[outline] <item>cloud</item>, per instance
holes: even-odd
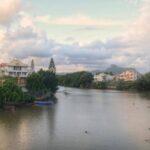
[[[46,34],[41,31],[36,31],[32,28],[28,27],[25,28],[21,27],[14,31],[10,31],[9,29],[9,32],[5,33],[5,40],[2,45],[1,51],[3,51],[3,53],[8,53],[10,56],[20,58],[25,58],[34,56],[35,57],[45,57],[50,56],[51,52],[50,54],[49,48],[50,50],[52,46],[53,48],[53,42],[48,39],[46,35]]]
[[[61,25],[68,25],[85,26],[97,26],[102,27],[119,26],[125,26],[123,25],[128,23],[126,22],[114,20],[104,19],[95,19],[91,18],[88,16],[82,14],[78,14],[76,15],[69,16],[56,18],[55,19],[50,17],[51,16],[45,15],[47,16],[37,16],[35,20],[38,22],[41,22],[46,24]]]
[[[18,12],[21,8],[22,7],[21,2],[21,0],[1,0],[0,5],[0,24],[7,24],[11,22],[13,18],[15,18],[18,13]]]
[[[14,17],[19,14],[19,18],[18,23],[16,28],[10,27],[10,29],[5,31],[0,31],[0,43],[1,61],[8,60],[8,58],[13,58],[15,57],[20,58],[23,60],[30,60],[30,58],[35,58],[38,69],[42,66],[46,67],[49,61],[50,57],[54,56],[57,66],[57,70],[60,72],[67,71],[90,70],[99,69],[101,70],[107,67],[111,64],[116,64],[127,67],[135,67],[141,71],[145,72],[150,70],[149,66],[150,66],[150,31],[150,1],[145,0],[139,11],[139,17],[131,25],[127,26],[126,31],[119,36],[112,39],[110,39],[105,42],[99,41],[95,41],[87,44],[81,45],[77,42],[72,44],[61,44],[49,39],[46,33],[42,31],[35,26],[35,21],[33,17],[24,12],[18,12],[18,14],[14,13]],[[48,15],[44,18],[37,17],[36,20],[54,24],[73,25],[83,25],[88,26],[103,25],[115,25],[111,22],[105,22],[101,23],[100,21],[94,20],[88,17],[83,16],[79,16],[63,18],[51,19]],[[71,41],[75,40],[71,37],[66,40]],[[74,21],[72,20],[77,19]],[[10,17],[13,18],[13,16]]]
[[[122,37],[122,38],[126,44],[130,45],[130,47],[127,51],[132,55],[136,56],[136,57],[132,63],[131,65],[136,66],[142,70],[144,70],[144,69],[148,71],[150,70],[150,41],[150,25],[149,27],[150,21],[150,1],[148,0],[144,0],[144,1],[141,7],[140,6],[139,14],[140,14],[139,16],[134,23],[132,23],[127,29],[127,33],[126,31]],[[143,66],[141,65],[142,63],[143,65]]]

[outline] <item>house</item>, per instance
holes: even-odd
[[[94,81],[96,82],[109,81],[113,80],[114,78],[112,75],[104,73],[100,73],[95,75],[94,76]]]
[[[15,77],[26,78],[27,77],[29,73],[29,69],[27,64],[22,63],[20,60],[15,59],[13,60],[9,63],[7,65],[7,71],[6,75],[8,76]]]
[[[130,81],[134,81],[138,79],[140,77],[140,73],[139,73],[134,69],[129,69],[127,70],[126,70],[119,74],[115,76],[115,79],[118,80]]]
[[[20,85],[24,85],[26,81],[27,76],[32,73],[32,72],[34,69],[32,64],[32,67],[27,65],[28,64],[25,64],[21,61],[17,59],[15,59],[13,60],[8,63],[4,63],[0,64],[0,76],[1,78],[5,76],[12,77],[16,77],[18,80],[18,82]],[[33,60],[32,61],[31,65],[32,63],[33,65]]]

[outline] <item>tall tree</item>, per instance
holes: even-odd
[[[32,58],[31,63],[31,71],[32,73],[36,71],[35,70],[34,60]]]
[[[56,73],[56,69],[55,64],[53,58],[51,58],[49,66],[49,70],[50,72],[55,74]]]

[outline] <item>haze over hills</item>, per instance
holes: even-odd
[[[120,73],[126,70],[131,70],[138,71],[136,69],[132,68],[123,67],[113,64],[111,65],[109,65],[111,66],[105,69],[106,70],[102,70],[98,69],[100,70],[95,70],[91,71],[93,75],[94,74],[105,72],[111,73],[115,75]],[[60,73],[56,73],[59,75],[63,75],[67,74],[67,72],[64,72]]]
[[[132,70],[136,71],[137,70],[133,68],[121,67],[117,65],[113,64],[105,70],[95,70],[91,72],[94,74],[102,72],[110,72],[114,74],[118,74],[126,70]]]
[[[117,74],[122,72],[126,70],[135,70],[136,72],[136,69],[132,68],[121,67],[116,65],[112,64],[110,67],[105,70],[105,72],[112,72],[113,74]]]

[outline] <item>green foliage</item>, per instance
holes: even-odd
[[[28,95],[28,99],[25,99],[26,93],[23,93],[22,89],[20,89],[22,88],[18,86],[15,79],[13,78],[8,78],[10,79],[6,79],[3,85],[0,86],[0,105],[1,107],[6,104],[13,104],[28,103],[26,102],[31,101],[31,97],[32,96]]]
[[[49,71],[45,71],[41,70],[37,73],[41,75],[43,83],[46,89],[52,92],[53,93],[55,93],[56,92],[58,88],[57,89],[58,83],[55,73]]]
[[[136,89],[136,85],[134,81],[126,81],[120,80],[116,82],[116,89],[119,90],[135,90]]]
[[[73,73],[64,75],[59,75],[57,76],[59,85],[71,87],[75,87],[80,88],[78,87],[84,88],[88,88],[90,87],[98,89],[108,89],[108,88],[120,90],[133,90],[146,91],[150,91],[150,73],[148,73],[140,77],[138,80],[134,81],[122,81],[124,80],[114,81],[116,80],[110,81],[94,82],[93,83],[93,78],[92,74],[91,74],[87,72],[75,72],[77,73]]]
[[[90,88],[92,84],[93,79],[93,75],[91,73],[87,72],[83,72],[85,71],[81,72],[77,72],[69,74],[63,75],[61,75],[57,76],[59,85],[71,87],[75,87],[80,88],[78,87],[83,88]]]
[[[39,72],[31,74],[32,75],[28,76],[27,81],[27,88],[32,95],[37,96],[41,96],[46,93],[48,92],[55,93],[57,90],[57,81],[55,73],[53,73],[49,71],[45,71],[41,69]]]
[[[80,76],[80,80],[79,78],[80,82],[80,87],[83,88],[90,88],[93,80],[93,75],[91,73],[85,72]]]
[[[108,82],[104,81],[99,82],[93,83],[93,88],[98,89],[107,89],[108,87]]]
[[[55,64],[53,58],[51,58],[49,66],[49,68],[48,68],[50,72],[55,74],[56,73],[56,69]]]
[[[144,75],[136,81],[136,84],[137,90],[144,91],[150,91],[150,73],[148,73]]]
[[[46,88],[43,82],[43,78],[41,74],[37,73],[32,73],[29,77],[28,75],[27,82],[27,86],[26,84],[27,88],[32,95],[39,96],[43,94],[46,89]]]

